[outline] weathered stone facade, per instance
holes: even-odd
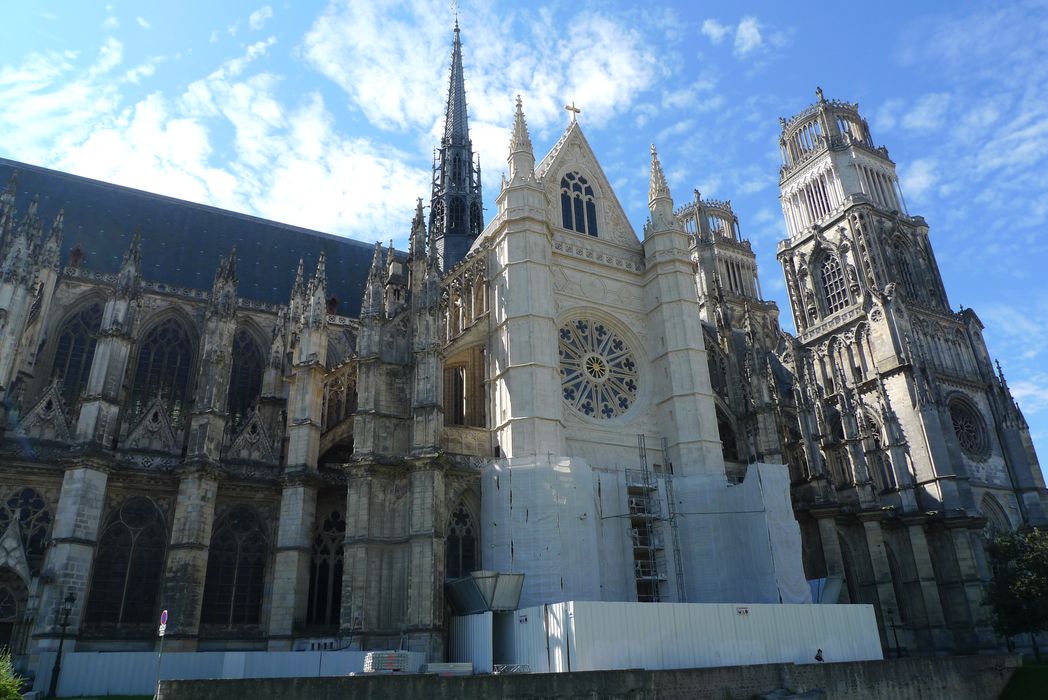
[[[513,536],[484,529],[482,510],[500,502],[497,468],[545,468],[592,476],[592,504],[630,509],[614,520],[587,508],[570,516],[585,529],[587,547],[544,552],[547,579],[570,566],[593,581],[561,576],[560,590],[612,600],[713,600],[733,593],[703,584],[713,557],[674,525],[673,508],[744,481],[756,463],[788,465],[808,578],[843,578],[841,600],[874,603],[884,632],[894,626],[903,645],[924,651],[996,648],[981,602],[983,530],[1045,521],[1045,488],[1025,423],[1001,375],[993,371],[974,311],[951,312],[922,220],[902,212],[892,162],[873,143],[855,106],[823,101],[783,125],[782,197],[791,235],[779,248],[799,335],[781,332],[776,305],[761,299],[753,253],[728,202],[696,199],[676,211],[653,148],[649,221],[638,239],[576,121],[537,165],[519,100],[496,218],[482,225],[479,173],[469,146],[459,33],[455,28],[447,127],[435,173],[429,223],[419,199],[407,253],[352,242],[21,166],[34,183],[61,183],[41,205],[13,179],[0,198],[0,595],[9,613],[0,629],[23,659],[57,645],[60,601],[76,595],[68,629],[78,649],[152,649],[159,609],[169,610],[168,649],[284,649],[336,644],[364,649],[398,646],[443,656],[446,630],[445,579],[516,561]],[[140,234],[71,217],[87,188],[156,208]],[[216,241],[240,250],[203,260],[198,253]],[[637,475],[638,434],[655,464]],[[520,503],[509,529],[517,533],[530,516]],[[276,234],[292,251],[259,249]],[[180,212],[198,217],[182,228],[168,220]],[[217,266],[209,291],[198,268]],[[747,555],[718,555],[725,570]],[[748,596],[775,596],[774,584]],[[112,259],[112,240],[127,245]]]

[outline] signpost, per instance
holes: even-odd
[[[158,629],[158,635],[159,639],[156,678],[156,690],[154,696],[155,700],[159,698],[159,689],[162,653],[164,636],[165,636],[168,619],[168,612],[166,609],[161,612],[160,623]]]

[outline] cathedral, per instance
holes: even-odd
[[[789,237],[777,246],[797,335],[782,331],[775,303],[762,299],[754,255],[728,200],[673,200],[654,146],[650,155],[649,219],[634,230],[575,117],[546,155],[537,159],[518,97],[506,172],[487,222],[479,166],[469,135],[460,33],[455,25],[445,122],[427,206],[419,199],[404,252],[0,159],[0,407],[0,639],[24,669],[66,635],[76,650],[153,650],[160,609],[169,611],[165,650],[307,650],[325,642],[360,650],[406,648],[444,659],[453,604],[446,585],[479,570],[524,573],[521,606],[567,600],[864,603],[874,606],[883,641],[922,654],[999,649],[982,601],[987,534],[1048,522],[1048,496],[1027,425],[985,343],[974,310],[952,311],[923,218],[907,213],[893,162],[853,104],[823,98],[781,125],[780,197]]]

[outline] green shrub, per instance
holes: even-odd
[[[15,674],[12,659],[9,651],[5,649],[0,654],[0,700],[20,700],[22,696],[20,693],[21,679]]]

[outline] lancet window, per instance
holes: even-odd
[[[472,515],[464,503],[460,503],[451,516],[448,528],[446,543],[446,557],[445,576],[447,580],[463,577],[478,568],[478,532]]]
[[[232,364],[228,391],[227,408],[232,427],[236,431],[248,417],[254,408],[261,390],[263,374],[265,365],[261,349],[248,332],[241,330],[234,335],[232,354]]]
[[[455,197],[450,200],[449,207],[449,220],[448,227],[449,231],[456,231],[463,228],[465,224],[465,206],[463,202],[460,198]]]
[[[827,313],[831,314],[850,305],[845,277],[839,261],[834,255],[826,255],[820,267],[823,297]]]
[[[597,237],[598,233],[595,199],[593,189],[585,177],[576,172],[564,174],[561,181],[561,192],[562,220],[564,228]]]
[[[49,537],[53,518],[42,495],[32,488],[22,488],[11,494],[0,509],[0,533],[5,532],[12,521],[18,522],[18,531],[29,567],[34,572],[40,571]]]
[[[174,426],[180,426],[184,421],[185,403],[188,397],[193,351],[189,335],[177,320],[169,318],[156,326],[146,334],[140,346],[131,394],[131,412],[134,417],[140,415],[152,400],[158,397],[166,404],[170,420]]]
[[[260,517],[251,506],[239,505],[230,509],[216,524],[210,545],[201,619],[204,624],[226,627],[237,625],[256,625],[260,622],[266,565],[268,557],[268,541]]]
[[[2,568],[0,572],[0,650],[8,649],[12,654],[25,654],[30,621],[25,619],[25,612],[28,596],[28,592],[22,579],[11,568]]]
[[[307,620],[310,625],[325,626],[338,626],[340,619],[342,581],[343,573],[343,542],[345,535],[346,524],[342,513],[333,509],[315,528],[312,549]]]
[[[151,623],[155,616],[155,610],[164,564],[167,535],[163,517],[156,505],[146,497],[134,497],[126,500],[109,515],[99,540],[86,612],[86,623],[119,625]]]
[[[74,406],[85,386],[89,375],[96,344],[96,338],[101,326],[102,306],[96,303],[84,308],[67,321],[59,334],[50,377],[59,381],[61,392],[66,408]]]

